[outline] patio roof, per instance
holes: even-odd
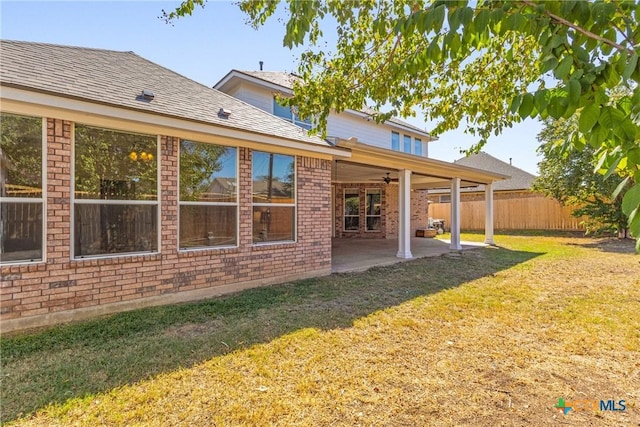
[[[333,177],[334,181],[347,182],[359,182],[377,180],[381,180],[386,172],[390,173],[390,178],[397,178],[397,171],[407,169],[412,171],[411,184],[411,189],[423,189],[450,188],[450,181],[455,178],[461,178],[461,186],[475,186],[479,184],[488,184],[509,178],[510,176],[466,166],[376,147],[359,142],[354,137],[347,140],[341,139],[337,141],[337,146],[347,148],[351,151],[351,157],[347,160],[337,162]]]

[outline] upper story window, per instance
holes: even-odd
[[[415,138],[414,143],[414,154],[417,155],[422,156],[423,154],[423,147],[421,139],[417,138]]]
[[[19,116],[1,113],[0,119],[0,263],[43,261],[43,219],[44,213],[43,178],[44,174],[43,133],[43,118]]]
[[[147,252],[154,252],[158,250],[158,149],[157,136],[128,133],[76,124],[75,129],[74,160],[74,243],[73,253],[76,258],[106,255]]]
[[[391,146],[392,150],[399,151],[400,151],[400,137],[399,133],[395,132],[392,132],[391,137]]]
[[[312,126],[311,121],[307,119],[303,120],[298,116],[295,108],[288,107],[281,104],[277,101],[276,97],[274,97],[273,106],[273,113],[275,116],[283,118],[305,129],[310,130]]]
[[[237,245],[238,200],[237,175],[237,148],[184,140],[180,141],[180,194],[179,249],[190,249]]]
[[[403,151],[406,153],[411,153],[411,136],[407,135],[404,135],[403,144]]]
[[[288,242],[295,241],[296,211],[296,179],[295,156],[253,151],[252,159],[253,231],[253,243],[278,242]]]

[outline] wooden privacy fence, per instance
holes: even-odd
[[[571,209],[563,206],[556,200],[540,196],[536,197],[505,199],[494,199],[494,228],[510,230],[585,230],[581,223],[586,217],[575,218],[571,214]],[[467,201],[461,202],[461,229],[472,230],[482,230],[485,226],[485,205],[484,200],[478,201]],[[430,203],[428,216],[435,219],[445,219],[448,228],[450,220],[451,207],[450,203]]]

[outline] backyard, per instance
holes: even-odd
[[[640,425],[640,257],[633,252],[633,243],[611,239],[591,239],[569,236],[497,235],[498,245],[376,268],[360,273],[346,273],[263,288],[197,303],[145,309],[48,329],[1,337],[1,422],[13,425],[436,425]],[[616,410],[595,410],[582,402],[614,400]],[[555,407],[560,397],[574,406],[566,415]],[[481,235],[464,234],[462,240],[479,240]]]

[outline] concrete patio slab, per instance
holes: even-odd
[[[408,259],[397,258],[396,254],[398,250],[398,239],[332,239],[332,273],[363,271],[376,266],[384,266],[419,258],[437,256],[451,252],[456,252],[449,249],[450,241],[428,238],[419,238],[413,237],[411,241],[411,250],[414,258]],[[462,250],[466,250],[486,246],[486,244],[477,242],[461,242]]]

